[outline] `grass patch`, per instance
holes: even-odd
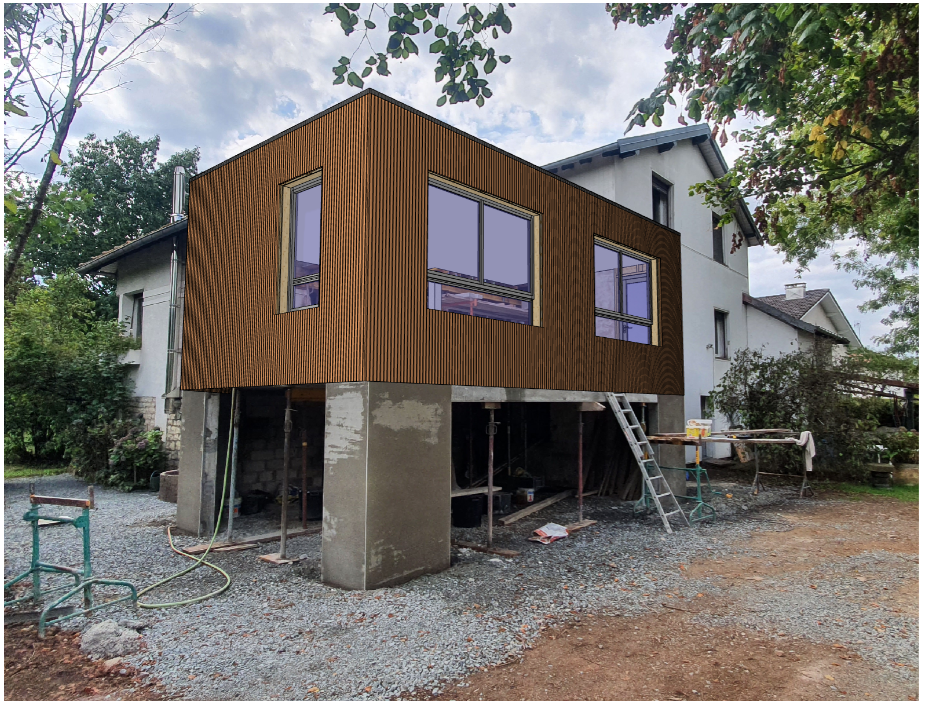
[[[4,479],[13,479],[31,477],[49,476],[62,474],[66,472],[66,466],[54,467],[33,467],[22,465],[4,465]]]
[[[820,490],[840,492],[854,498],[859,498],[865,495],[886,497],[909,503],[919,503],[919,485],[905,486],[894,486],[888,489],[879,489],[868,485],[843,482],[839,483],[829,482],[827,483],[817,483],[812,485]]]

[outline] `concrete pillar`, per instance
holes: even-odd
[[[350,589],[364,590],[400,584],[417,576],[447,569],[450,563],[451,424],[451,387],[373,382],[327,383],[324,446],[324,508],[322,538],[322,576],[325,583]]]
[[[651,423],[653,429],[651,433],[671,433],[684,432],[686,423],[684,412],[684,397],[677,395],[659,395],[656,413]],[[665,467],[685,468],[685,455],[684,446],[666,445],[654,445],[659,465]],[[686,473],[664,469],[663,473],[674,495],[686,495]]]
[[[214,532],[216,495],[216,483],[219,458],[218,450],[220,397],[216,394],[187,391],[182,393],[178,495],[176,519],[179,530],[199,536],[210,536]]]

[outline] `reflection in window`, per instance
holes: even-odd
[[[532,323],[533,284],[532,279],[532,219],[501,204],[449,186],[430,184],[428,192],[428,308],[528,325]]]
[[[725,254],[723,234],[723,228],[720,223],[720,218],[716,214],[712,214],[713,257],[714,261],[721,263],[725,263]]]
[[[652,314],[651,307],[651,261],[628,254],[608,243],[596,240],[594,249],[595,295],[595,330],[597,336],[651,345]]]
[[[652,180],[653,216],[654,221],[665,226],[669,226],[669,200],[670,186],[666,183],[653,175]]]
[[[312,182],[292,193],[290,208],[292,262],[290,308],[298,309],[319,305],[320,254],[321,214],[321,182]]]

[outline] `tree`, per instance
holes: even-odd
[[[58,4],[7,4],[4,9],[4,57],[7,67],[4,77],[5,155],[5,172],[18,166],[23,157],[42,146],[50,138],[45,169],[38,183],[34,200],[21,228],[8,243],[11,251],[5,265],[5,285],[10,282],[28,240],[40,218],[56,169],[62,163],[61,156],[75,112],[89,96],[104,89],[99,79],[143,52],[158,35],[157,30],[176,17],[171,3],[157,19],[140,24],[133,21],[126,6],[109,3],[95,5],[69,6]],[[5,200],[5,210],[11,209],[13,205]],[[104,57],[111,48],[110,58]],[[20,127],[32,123],[30,128]]]
[[[69,241],[51,248],[27,246],[26,255],[49,272],[71,268],[125,242],[167,224],[171,208],[173,174],[175,166],[183,166],[189,174],[196,174],[199,157],[199,148],[179,151],[160,164],[156,160],[161,141],[158,135],[144,141],[128,132],[120,132],[112,139],[102,140],[92,133],[79,143],[78,149],[70,154],[62,173],[68,178],[70,189],[94,195],[92,202],[77,220],[77,231]]]
[[[114,320],[100,320],[96,314],[93,294],[87,281],[72,272],[48,280],[45,287],[33,287],[21,292],[15,303],[6,302],[4,351],[5,367],[4,407],[5,421],[5,451],[13,457],[45,459],[67,457],[69,450],[80,446],[89,427],[109,424],[123,413],[131,393],[131,385],[126,376],[128,365],[121,363],[121,356],[134,346],[134,341],[125,335],[121,324]]]
[[[389,59],[404,60],[420,53],[413,37],[427,35],[433,30],[434,41],[429,44],[428,52],[436,55],[435,82],[445,81],[437,106],[474,100],[480,108],[492,95],[487,79],[481,77],[477,64],[486,76],[494,71],[498,63],[510,63],[510,56],[498,54],[489,46],[491,39],[499,39],[499,30],[506,34],[512,31],[512,22],[503,4],[479,6],[472,4],[463,4],[463,14],[454,21],[449,16],[450,9],[441,3],[393,4],[390,12],[384,4],[370,4],[367,11],[361,11],[361,4],[347,3],[333,3],[325,6],[324,13],[334,15],[347,36],[358,30],[361,34],[357,48],[351,57],[343,56],[332,70],[335,77],[333,83],[363,88],[365,79],[372,74],[374,67],[378,75],[389,76]],[[365,42],[371,50],[363,68],[353,69],[353,57]],[[371,39],[384,32],[386,27],[390,36],[379,52],[373,45]],[[384,28],[379,28],[373,19],[377,8],[385,23]],[[360,12],[364,15],[361,26]]]
[[[855,284],[873,289],[878,295],[866,304],[867,309],[896,308],[885,320],[894,330],[880,341],[897,353],[915,353],[918,348],[918,148],[918,6],[914,4],[704,4],[686,6],[667,4],[608,4],[615,29],[628,22],[643,27],[670,18],[666,46],[674,55],[666,64],[664,77],[649,97],[636,102],[628,117],[629,129],[650,122],[660,127],[666,104],[676,105],[675,95],[683,96],[685,114],[694,121],[708,120],[721,144],[726,144],[728,123],[741,116],[760,118],[759,127],[729,133],[743,145],[743,153],[726,177],[696,186],[696,191],[732,218],[732,206],[741,197],[759,202],[754,214],[759,227],[786,258],[804,267],[823,250],[842,238],[854,239],[858,248],[835,263],[859,276]],[[876,257],[887,258],[885,267]]]

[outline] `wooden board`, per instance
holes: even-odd
[[[42,505],[41,504],[57,506],[63,506],[83,508],[93,508],[93,500],[84,499],[49,497],[34,495],[30,495],[30,503]]]
[[[507,516],[498,519],[498,523],[505,526],[513,523],[525,517],[533,514],[574,495],[574,490],[567,490],[525,508]]]
[[[566,526],[566,528],[570,534],[575,531],[583,529],[596,524],[598,522],[595,520],[586,519],[581,522],[577,522],[573,524]]]
[[[486,486],[467,489],[459,489],[451,491],[451,498],[470,495],[481,494],[488,494],[488,486]],[[493,487],[494,492],[498,492],[502,491],[502,487],[498,486]]]
[[[278,565],[296,563],[300,559],[294,558],[280,558],[279,553],[272,553],[266,555],[258,556],[259,559],[268,562]]]
[[[234,546],[245,544],[260,544],[280,540],[281,535],[280,532],[239,538],[229,542],[216,542],[212,547],[213,551],[223,547]],[[319,533],[321,530],[321,525],[307,529],[297,528],[290,529],[287,534],[287,538],[291,538]],[[209,543],[182,548],[183,552],[194,554],[203,552],[208,549]]]
[[[453,541],[452,545],[457,547],[466,548],[480,552],[508,557],[515,557],[520,555],[520,551],[494,547],[488,547],[472,543],[459,541]]]
[[[258,543],[247,543],[243,544],[233,545],[229,546],[213,547],[212,552],[230,552],[253,549],[258,547]]]

